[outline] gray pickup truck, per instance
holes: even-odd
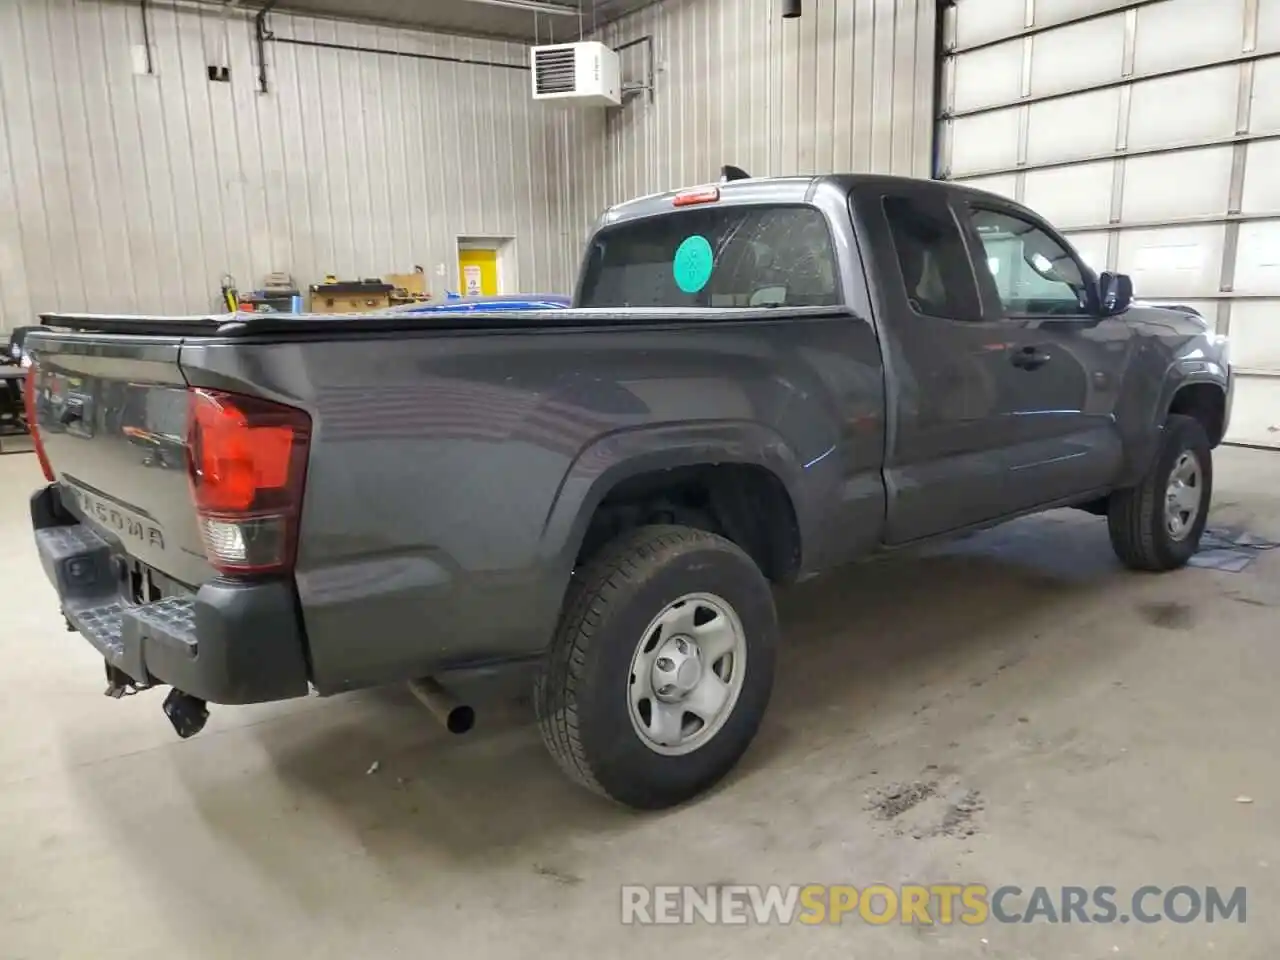
[[[30,502],[37,548],[68,622],[104,656],[110,695],[167,684],[166,712],[182,736],[202,727],[208,703],[245,704],[408,681],[428,703],[445,704],[452,676],[520,663],[536,666],[534,705],[547,747],[573,780],[632,807],[659,808],[688,800],[727,774],[752,741],[769,699],[779,639],[772,588],[866,556],[1068,505],[1106,516],[1114,549],[1127,567],[1158,572],[1183,566],[1198,547],[1212,491],[1212,454],[1228,424],[1232,383],[1225,342],[1194,312],[1136,304],[1128,277],[1093,273],[1049,223],[1005,198],[942,182],[851,175],[724,181],[625,203],[607,212],[589,242],[570,310],[454,315],[135,317],[48,315],[30,335],[29,417],[48,484]]]

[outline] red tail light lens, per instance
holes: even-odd
[[[191,389],[187,441],[191,487],[209,562],[219,571],[228,574],[287,572],[293,568],[311,428],[310,417],[302,410],[269,401],[207,389]]]
[[[23,398],[28,429],[39,464],[47,481],[52,482],[55,477],[43,445],[39,430],[36,398],[38,369],[34,362],[27,367],[23,386]]]

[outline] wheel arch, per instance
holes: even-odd
[[[1197,378],[1187,380],[1176,386],[1165,408],[1166,414],[1179,414],[1191,417],[1201,423],[1209,439],[1211,449],[1216,447],[1222,442],[1227,426],[1227,390],[1225,385],[1215,379]]]
[[[755,422],[719,421],[690,424],[657,425],[614,432],[593,442],[578,455],[566,473],[544,523],[542,534],[542,555],[554,561],[567,578],[581,554],[592,520],[611,494],[642,478],[667,476],[677,481],[691,470],[742,469],[758,471],[763,483],[776,484],[776,492],[787,507],[795,539],[794,557],[774,569],[786,568],[781,580],[801,569],[804,541],[799,482],[801,467],[792,449],[774,430]]]
[[[1125,471],[1119,486],[1126,487],[1138,482],[1145,474],[1158,452],[1167,419],[1172,412],[1189,415],[1200,421],[1210,439],[1211,450],[1220,444],[1227,429],[1230,413],[1230,376],[1213,371],[1202,361],[1179,360],[1170,365],[1163,376],[1159,392],[1147,418],[1140,414],[1137,423],[1129,421],[1130,450]]]

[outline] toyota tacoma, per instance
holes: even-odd
[[[1226,342],[1194,311],[1137,303],[1126,275],[1094,272],[1055,228],[1019,203],[960,185],[865,174],[752,179],[730,170],[719,182],[622,203],[606,212],[586,246],[572,306],[562,310],[427,315],[150,317],[49,314],[26,336],[28,420],[47,483],[30,501],[37,548],[68,624],[103,655],[110,695],[167,685],[166,714],[184,737],[202,727],[209,703],[248,704],[406,681],[430,704],[447,695],[451,676],[522,663],[536,666],[534,705],[545,744],[578,783],[634,808],[662,808],[690,799],[723,777],[747,749],[766,709],[780,645],[773,589],[880,551],[901,549],[1052,508],[1077,507],[1105,517],[1116,554],[1130,569],[1178,569],[1196,552],[1212,493],[1213,453],[1228,425],[1232,381]],[[455,730],[470,719],[447,708]]]

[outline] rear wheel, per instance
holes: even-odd
[[[558,630],[536,684],[535,703],[543,739],[562,769],[578,783],[624,804],[645,810],[672,806],[696,796],[729,773],[757,732],[771,689],[777,628],[770,586],[752,560],[731,541],[701,530],[676,526],[650,526],[624,533],[574,576]]]
[[[1162,446],[1150,470],[1138,486],[1112,494],[1108,508],[1108,523],[1113,548],[1123,563],[1134,569],[1160,572],[1183,567],[1198,549],[1207,519],[1212,492],[1212,452],[1204,428],[1195,418],[1171,414],[1164,429]]]

